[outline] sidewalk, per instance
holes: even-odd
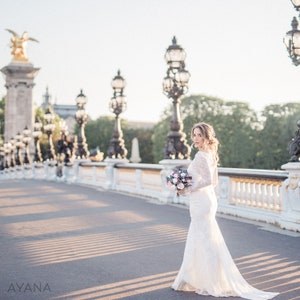
[[[189,293],[175,292],[170,287],[181,263],[189,221],[188,210],[174,205],[163,205],[149,200],[87,187],[54,182],[23,180],[7,180],[0,183],[0,300],[19,299],[25,300],[38,299],[107,299],[175,300],[198,299],[211,300],[216,298]],[[248,281],[257,288],[282,293],[274,299],[289,300],[300,299],[300,234],[287,235],[263,230],[254,224],[239,222],[233,219],[218,217],[218,221],[229,249],[241,272]],[[239,299],[237,298],[217,298],[218,299]]]

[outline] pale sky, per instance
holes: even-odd
[[[0,68],[6,66],[11,60],[9,41],[12,35],[4,29],[11,29],[21,35],[26,30],[31,37],[38,39],[40,43],[28,42],[27,52],[29,60],[36,67],[41,68],[35,80],[34,101],[40,105],[47,85],[51,95],[57,104],[75,104],[75,99],[81,88],[88,98],[87,111],[93,119],[103,115],[113,115],[107,107],[112,94],[111,81],[119,68],[127,83],[125,90],[129,108],[120,117],[134,121],[158,121],[163,111],[171,102],[162,92],[162,80],[166,73],[167,67],[164,57],[165,51],[174,36],[187,53],[186,68],[191,74],[189,94],[198,94],[202,93],[232,101],[244,101],[250,103],[251,107],[259,111],[268,104],[300,101],[300,67],[295,67],[289,59],[283,40],[285,33],[290,30],[292,17],[298,15],[289,0],[213,0],[41,0],[0,0]],[[0,76],[0,97],[6,93],[4,76]]]

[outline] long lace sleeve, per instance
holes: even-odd
[[[216,173],[215,175],[216,169],[217,168],[211,169],[209,165],[208,160],[202,153],[197,153],[196,157],[195,155],[193,170],[198,173],[197,174],[196,178],[192,179],[193,183],[192,182],[191,190],[192,192],[198,190],[198,189],[206,187],[213,184],[214,186],[216,183]]]

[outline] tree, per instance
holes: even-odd
[[[220,143],[220,166],[236,168],[245,168],[254,167],[255,162],[254,159],[256,130],[259,124],[257,114],[254,110],[250,109],[249,105],[244,102],[240,102],[226,101],[219,98],[203,95],[192,95],[192,96],[184,98],[181,105],[183,113],[182,114],[184,121],[184,128],[190,130],[195,123],[204,122],[211,124],[214,128],[218,139]],[[192,145],[192,141],[188,133],[188,142]]]
[[[133,138],[137,138],[139,142],[139,148],[141,160],[142,163],[153,163],[153,145],[151,137],[152,137],[153,133],[153,129],[143,128],[130,128],[128,125],[128,128],[124,129],[124,136],[126,147],[128,151],[128,158],[130,159],[132,152],[132,142]]]
[[[94,120],[89,120],[86,125],[85,128],[85,133],[89,149],[94,149],[98,147],[101,152],[104,152],[104,158],[106,157],[106,153],[108,149],[110,140],[111,140],[114,127],[114,117],[105,116],[103,117],[99,117],[98,119]],[[75,135],[78,131],[78,125],[75,129]],[[121,124],[122,128],[125,122],[121,121],[122,125]]]
[[[153,163],[157,163],[164,158],[164,150],[166,146],[167,140],[167,135],[169,131],[171,118],[171,105],[169,108],[165,110],[162,116],[160,121],[154,126],[153,131],[152,137],[151,139],[153,147],[152,154],[153,152]]]
[[[106,157],[106,153],[109,147],[110,141],[112,138],[115,122],[115,117],[102,116],[95,120],[91,120],[86,124],[85,131],[88,147],[92,149],[99,147],[100,151],[104,152],[104,157]],[[125,146],[128,151],[127,159],[131,157],[131,143],[133,138],[137,137],[139,141],[140,153],[141,158],[143,163],[153,163],[152,147],[152,143],[151,138],[153,130],[152,129],[138,128],[130,128],[126,120],[121,120],[121,126],[123,134],[123,138],[125,142]]]
[[[262,112],[262,117],[263,127],[258,137],[259,150],[257,153],[257,161],[258,167],[261,166],[266,169],[280,169],[281,165],[288,162],[290,155],[287,149],[288,142],[292,139],[297,128],[296,124],[299,119],[300,113],[300,103],[287,103],[285,104],[274,104],[266,106]]]

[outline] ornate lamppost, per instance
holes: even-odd
[[[7,168],[11,167],[10,166],[9,156],[10,152],[10,146],[12,145],[8,142],[9,143],[4,143],[4,147],[5,161],[4,167]]]
[[[300,30],[298,30],[298,28],[299,22],[298,22],[296,17],[293,17],[293,19],[291,23],[292,29],[286,33],[286,35],[284,38],[284,42],[288,52],[290,59],[291,57],[292,63],[297,67],[300,63]]]
[[[45,160],[54,160],[55,156],[54,148],[53,143],[52,136],[55,126],[55,125],[53,122],[54,118],[54,114],[51,107],[48,107],[46,111],[44,116],[46,123],[44,126],[44,130],[47,135],[48,139],[48,143],[46,153]]]
[[[0,169],[1,171],[4,170],[5,166],[4,164],[5,162],[4,163],[5,159],[5,154],[4,145],[0,147]]]
[[[29,144],[31,140],[30,133],[31,135],[31,131],[28,129],[28,125],[27,127],[26,125],[23,131],[23,136],[24,152],[24,164],[30,164],[30,159],[29,148]]]
[[[23,141],[23,137],[19,131],[18,133],[15,137],[16,143],[15,141],[16,151],[16,165],[19,166],[23,165],[23,161],[21,153],[21,149],[22,150],[24,146]]]
[[[165,54],[165,59],[168,65],[167,76],[163,80],[163,91],[165,95],[173,100],[173,115],[170,124],[170,131],[167,137],[167,145],[164,152],[164,159],[188,159],[190,155],[190,148],[186,141],[186,135],[182,132],[183,128],[183,123],[180,117],[180,105],[182,97],[187,93],[190,74],[185,68],[185,63],[186,53],[183,48],[177,44],[176,36],[172,40],[172,45],[169,46]]]
[[[75,115],[75,119],[79,126],[79,132],[77,137],[77,141],[75,154],[76,158],[87,158],[89,154],[87,146],[84,128],[87,121],[87,115],[85,111],[85,106],[87,102],[87,97],[84,95],[82,89],[79,94],[76,98],[77,111]]]
[[[121,124],[119,115],[126,110],[127,106],[126,96],[123,93],[126,83],[125,79],[120,75],[120,70],[118,70],[117,75],[113,79],[111,83],[114,92],[112,97],[109,103],[109,108],[111,112],[115,114],[115,124],[112,138],[110,142],[110,145],[108,149],[107,154],[109,158],[120,158],[125,159],[127,155],[127,149],[125,148],[125,144],[123,138],[123,133],[121,128]]]
[[[298,130],[296,131],[295,136],[288,144],[288,149],[290,154],[292,155],[289,161],[292,162],[300,162],[300,119],[297,123]]]
[[[63,121],[58,125],[60,125],[60,129],[61,137],[57,144],[57,151],[59,155],[59,157],[58,159],[60,163],[64,162],[65,165],[69,164],[71,161],[73,154],[73,143],[72,141],[68,139],[68,134],[69,134],[67,125],[66,125],[64,121]]]
[[[7,144],[9,144],[10,156],[10,165],[8,166],[13,167],[15,167],[16,164],[15,159],[15,153],[14,155],[15,147],[15,142],[14,138],[11,138],[9,143]]]
[[[297,67],[300,63],[300,31],[298,28],[299,23],[296,17],[293,17],[291,24],[292,30],[287,32],[284,38],[284,42],[288,52],[289,56],[291,59],[293,64]],[[300,119],[297,123],[298,130],[296,131],[295,135],[292,139],[288,144],[288,150],[291,155],[290,162],[300,162]],[[291,0],[294,7],[300,13],[300,0]]]
[[[40,144],[39,140],[42,135],[42,133],[41,129],[43,125],[38,117],[36,117],[33,129],[34,129],[32,133],[34,139],[35,151],[34,157],[33,161],[36,162],[43,162],[40,148]]]

